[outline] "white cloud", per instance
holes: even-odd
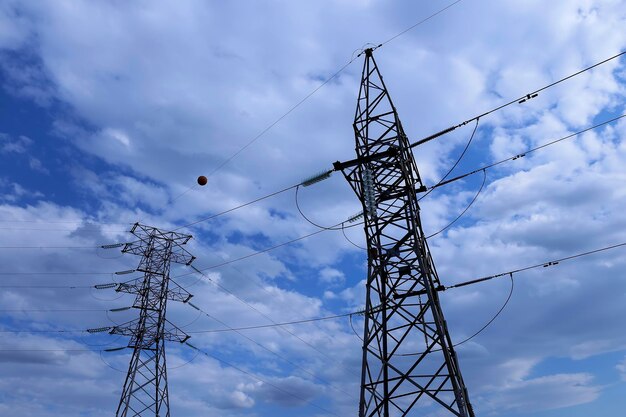
[[[25,136],[20,136],[17,138],[13,138],[9,135],[5,133],[0,133],[0,145],[1,143],[0,152],[3,153],[14,153],[21,154],[26,153],[28,149],[33,143],[31,139]]]
[[[503,387],[499,387],[487,402],[490,414],[501,414],[505,412],[533,412],[574,406],[591,402],[597,399],[600,395],[601,387],[596,385],[592,385],[593,377],[589,374],[558,374],[512,382]]]
[[[623,359],[625,360],[623,360],[616,365],[616,368],[620,374],[622,380],[626,381],[626,358]]]
[[[322,282],[330,284],[342,284],[345,280],[345,275],[343,272],[333,268],[326,267],[326,268],[321,269],[319,275]]]

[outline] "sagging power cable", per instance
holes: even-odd
[[[463,150],[455,162],[452,166],[446,173],[436,184],[442,184],[446,179],[453,171],[464,157],[472,142],[476,133],[479,124],[479,120],[477,117],[476,123],[470,137]],[[420,201],[430,194],[436,187],[436,185],[427,190],[423,195],[418,198],[418,202]]]
[[[486,170],[482,170],[483,172],[483,179],[481,184],[478,190],[471,201],[459,215],[445,226],[436,232],[426,236],[426,239],[429,239],[438,235],[446,230],[455,224],[472,206],[475,202],[482,191],[485,185],[487,176],[486,175]]]
[[[451,183],[462,179],[482,171],[490,169],[506,162],[519,159],[528,155],[529,154],[566,140],[611,123],[626,117],[626,113],[625,113],[576,132],[567,135],[557,139],[527,150],[521,153],[498,161],[476,169],[444,181],[433,186],[429,189],[434,189]]]

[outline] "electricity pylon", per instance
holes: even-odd
[[[138,318],[122,325],[114,327],[109,333],[130,336],[129,346],[133,351],[119,404],[116,413],[116,417],[144,416],[170,417],[165,350],[165,341],[184,342],[190,337],[166,319],[167,300],[186,302],[191,298],[190,294],[170,279],[169,275],[171,262],[189,265],[195,258],[182,247],[193,236],[172,232],[165,232],[155,228],[136,223],[131,231],[139,240],[125,245],[122,252],[143,256],[136,270],[144,273],[143,277],[119,285],[117,291],[137,294],[133,306],[140,311]]]
[[[473,417],[473,413],[439,301],[438,290],[442,288],[421,226],[417,194],[426,190],[420,178],[410,145],[372,54],[372,50],[367,48],[354,124],[357,159],[333,164],[336,170],[342,170],[349,183],[362,202],[368,251],[368,277],[366,287],[366,305],[359,417],[379,417],[423,415]]]

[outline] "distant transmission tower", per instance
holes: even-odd
[[[119,285],[117,290],[137,295],[133,307],[139,310],[139,318],[113,328],[110,333],[130,336],[128,347],[133,349],[133,353],[115,417],[145,416],[170,417],[167,378],[165,348],[165,341],[184,342],[190,337],[166,319],[167,300],[186,302],[191,298],[190,294],[171,280],[169,276],[171,262],[189,265],[195,258],[182,247],[192,237],[174,232],[166,232],[136,223],[130,232],[138,238],[138,241],[126,244],[122,252],[143,256],[136,270],[144,273],[143,277]]]
[[[354,123],[357,159],[335,163],[335,169],[341,170],[362,202],[368,250],[368,278],[366,286],[366,302],[362,373],[359,417],[417,416],[422,415],[474,417],[441,307],[437,291],[441,285],[421,226],[417,194],[426,190],[420,178],[409,143],[372,54],[372,48],[365,51],[365,61]]]

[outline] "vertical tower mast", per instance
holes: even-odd
[[[418,409],[424,412],[436,410],[432,415],[445,416],[474,417],[473,413],[440,305],[437,291],[440,284],[421,225],[417,195],[425,190],[406,136],[372,54],[372,48],[365,51],[365,59],[354,124],[357,158],[351,161],[335,164],[335,169],[341,169],[362,203],[368,250],[368,278],[366,286],[366,306],[361,389],[359,417],[422,416]]]
[[[130,336],[128,347],[133,349],[133,353],[115,417],[145,416],[170,417],[165,350],[165,341],[184,342],[190,337],[166,319],[167,300],[186,302],[192,296],[169,278],[170,265],[172,262],[190,265],[195,258],[181,246],[188,242],[191,236],[173,232],[166,232],[136,223],[130,231],[139,239],[135,242],[126,244],[122,252],[143,256],[136,270],[144,273],[143,277],[119,285],[117,291],[137,294],[133,306],[139,310],[139,318],[113,328],[110,333]]]

